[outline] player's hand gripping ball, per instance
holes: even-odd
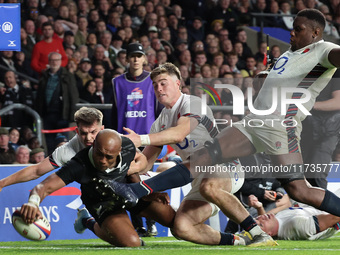
[[[43,217],[42,215],[43,219],[37,219],[34,223],[30,224],[26,224],[22,218],[20,213],[21,212],[17,210],[13,213],[12,218],[12,223],[14,227],[19,234],[25,238],[35,241],[40,241],[44,240],[48,238],[51,232],[51,228],[50,224],[44,215]]]

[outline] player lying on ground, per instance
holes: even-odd
[[[211,143],[207,142],[205,147],[198,150],[191,156],[192,170],[196,166],[210,166],[253,154],[257,152],[265,152],[270,155],[273,166],[284,169],[275,175],[291,198],[340,217],[340,198],[329,191],[308,186],[304,176],[304,168],[299,143],[302,126],[301,122],[315,103],[315,99],[320,92],[329,82],[337,67],[340,67],[340,46],[323,40],[323,33],[326,23],[324,15],[316,9],[304,9],[298,13],[294,21],[291,33],[290,49],[281,55],[268,75],[254,103],[254,109],[268,111],[266,115],[249,114],[241,121],[228,128],[223,129],[214,139]],[[186,168],[180,165],[165,172],[174,179],[177,175],[179,180],[163,183],[157,181],[163,177],[162,173],[144,183],[134,184],[124,188],[120,187],[118,191],[122,197],[127,197],[132,204],[139,198],[153,191],[157,191],[175,187],[179,182],[182,186],[190,181],[189,174]],[[298,104],[299,108],[293,103],[281,105],[281,93],[273,93],[274,89],[279,92],[286,90],[286,98]],[[254,128],[254,120],[261,123]],[[114,190],[118,186],[112,183]],[[311,95],[307,102],[307,95]],[[182,165],[189,165],[188,161]],[[276,108],[273,102],[277,103]],[[150,188],[145,189],[146,185]]]
[[[309,206],[291,207],[281,211],[276,214],[270,213],[266,214],[263,208],[262,203],[258,201],[257,197],[252,194],[249,198],[249,206],[252,206],[258,210],[259,215],[256,219],[256,221],[261,228],[267,233],[273,237],[282,240],[315,240],[328,238],[339,231],[340,223],[340,217],[329,214]]]
[[[181,94],[180,87],[181,75],[177,67],[169,62],[153,70],[151,76],[157,100],[165,106],[160,115],[153,124],[149,135],[138,135],[129,129],[125,129],[130,133],[128,137],[134,142],[137,147],[147,145],[143,152],[148,160],[147,170],[151,168],[161,151],[161,145],[170,144],[182,158],[186,159],[198,149],[203,147],[204,143],[217,135],[218,131],[213,125],[214,117],[209,107],[206,115],[201,114],[200,110],[202,102],[200,98]],[[210,217],[218,212],[220,207],[224,214],[238,223],[253,236],[251,246],[276,245],[275,241],[258,227],[253,219],[233,194],[241,187],[243,182],[242,173],[229,172],[222,176],[212,176],[205,178],[204,174],[195,178],[192,184],[192,189],[181,204],[177,212],[173,232],[178,237],[185,240],[201,244],[216,245],[242,245],[246,244],[233,234],[216,231],[203,223]],[[144,181],[137,185],[146,196],[154,188],[163,190],[169,183],[175,187],[181,186],[191,181],[190,173],[188,169],[189,165],[181,164],[160,174],[154,178]],[[121,191],[114,187],[113,192],[124,192],[128,190],[123,185]],[[237,160],[232,167],[239,168]],[[128,197],[128,202],[132,197]],[[130,206],[134,205],[133,201]]]
[[[53,192],[74,181],[81,183],[82,200],[88,210],[95,219],[87,219],[85,225],[104,240],[115,246],[130,247],[141,246],[141,241],[130,220],[127,212],[116,204],[111,195],[104,194],[96,190],[93,180],[94,178],[111,179],[121,182],[125,182],[129,180],[128,171],[131,163],[141,157],[145,158],[143,154],[136,152],[135,146],[128,138],[122,137],[114,130],[105,129],[99,132],[93,145],[82,150],[64,166],[48,177],[31,191],[28,203],[24,204],[21,209],[21,214],[27,223],[31,223],[42,214],[39,210],[40,201]],[[141,200],[131,211],[144,217],[153,219],[167,227],[172,227],[175,212],[169,204],[167,200],[163,201],[149,201]]]

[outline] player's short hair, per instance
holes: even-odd
[[[82,107],[74,113],[74,120],[76,123],[78,127],[80,123],[81,123],[88,126],[91,125],[92,125],[96,122],[100,125],[102,125],[103,116],[102,112],[95,108],[89,107]]]
[[[150,75],[151,80],[154,80],[154,78],[162,74],[167,74],[170,76],[176,76],[178,80],[182,81],[180,80],[182,79],[181,74],[179,70],[174,64],[168,62],[159,66],[152,71]]]
[[[325,28],[326,22],[325,16],[319,10],[315,9],[303,9],[297,13],[297,17],[304,17],[315,22],[323,29]]]

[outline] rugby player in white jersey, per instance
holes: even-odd
[[[191,190],[184,199],[176,214],[173,232],[175,236],[185,240],[201,244],[214,245],[250,245],[255,246],[276,245],[275,241],[258,227],[253,219],[233,194],[243,185],[242,173],[229,172],[219,178],[205,178],[201,175],[194,179]],[[218,131],[213,123],[214,119],[209,107],[205,116],[201,112],[201,98],[182,94],[180,90],[181,76],[177,67],[170,63],[165,63],[152,71],[151,76],[156,96],[159,102],[165,106],[160,115],[153,124],[149,135],[138,135],[129,129],[125,130],[129,132],[128,137],[138,146],[146,146],[142,153],[147,157],[149,166],[145,169],[150,169],[161,151],[163,145],[170,144],[182,158],[186,159],[199,148],[203,147],[204,143],[211,140],[217,135]],[[166,186],[170,183],[175,186],[182,186],[182,183],[191,181],[189,169],[189,164],[184,165],[180,164],[170,169],[165,171],[154,177],[136,184],[148,194],[159,187]],[[250,232],[253,237],[251,244],[243,239],[232,234],[217,231],[204,223],[207,219],[218,212],[219,208],[227,215]],[[237,159],[233,163],[236,169],[239,167]],[[209,179],[206,185],[201,185],[205,179]],[[122,189],[127,190],[123,183]],[[116,187],[113,191],[119,193]]]
[[[0,192],[5,187],[18,183],[25,182],[36,179],[45,174],[53,170],[62,166],[72,158],[78,152],[88,146],[92,145],[98,132],[105,128],[102,124],[103,115],[98,109],[86,107],[83,107],[75,112],[74,119],[76,123],[76,135],[67,143],[55,149],[55,151],[48,157],[47,157],[40,163],[28,166],[13,174],[0,180]]]
[[[275,214],[271,213],[266,213],[261,202],[259,202],[256,196],[252,195],[249,198],[249,205],[257,209],[259,215],[255,220],[262,229],[271,236],[279,240],[318,240],[328,238],[339,231],[340,223],[340,217],[329,214],[301,203],[280,211]],[[335,194],[337,194],[338,190]]]

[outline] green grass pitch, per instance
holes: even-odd
[[[283,255],[305,254],[312,255],[321,255],[340,254],[340,232],[338,234],[326,240],[312,241],[279,241],[279,246],[273,247],[264,247],[254,248],[250,247],[210,246],[198,245],[184,241],[180,241],[170,237],[156,238],[142,238],[146,242],[146,246],[137,248],[123,248],[113,247],[103,241],[95,239],[83,240],[44,241],[38,242],[29,241],[21,242],[0,242],[0,250],[1,254],[25,255],[30,254],[35,255],[40,254],[47,255],[51,254],[55,255],[62,254],[77,254],[81,255],[94,254],[107,255],[105,254],[148,255],[161,255],[170,254],[183,255],[187,254],[198,255],[214,254],[241,255],[245,254],[258,255],[274,254]]]

